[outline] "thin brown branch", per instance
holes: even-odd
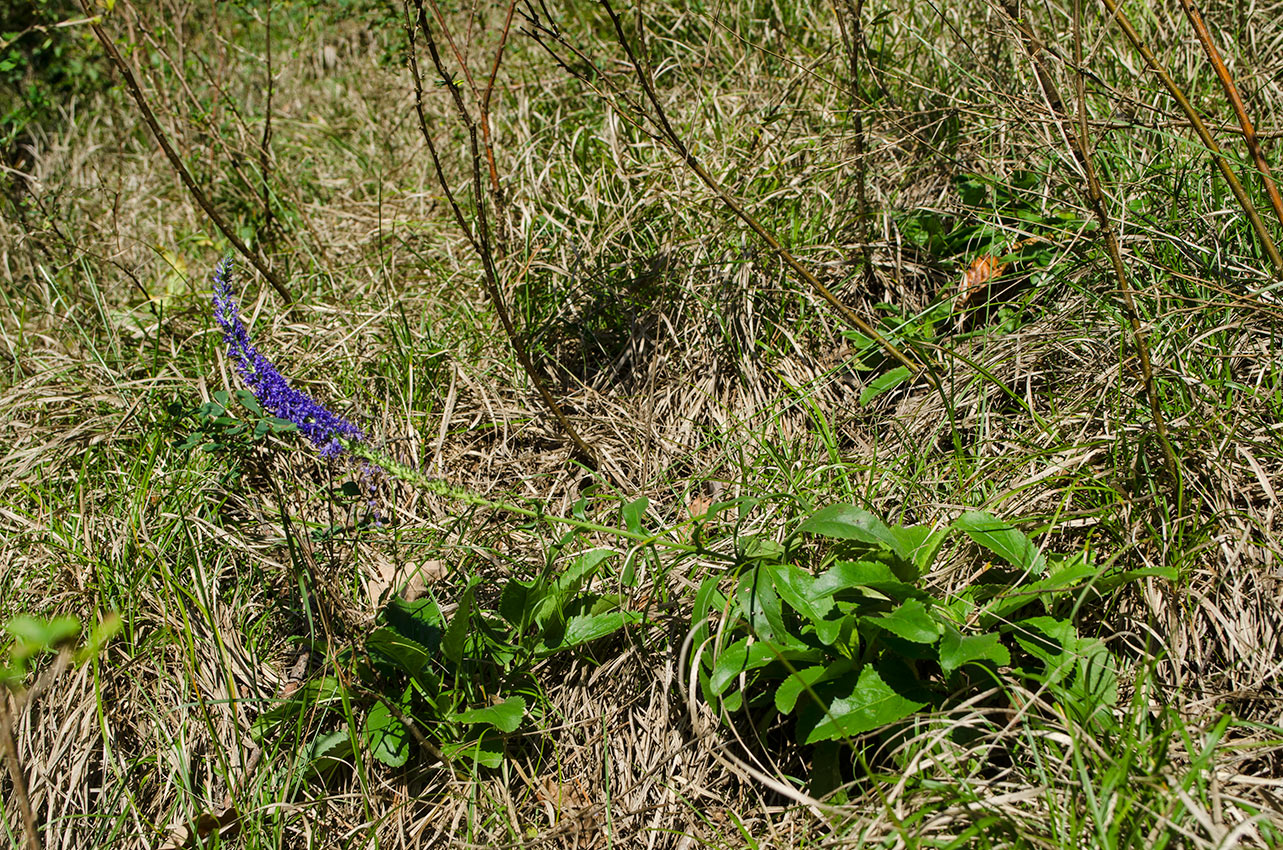
[[[1245,142],[1255,165],[1261,176],[1276,217],[1283,223],[1283,202],[1259,143],[1255,128],[1247,113],[1244,103],[1235,84],[1212,39],[1201,13],[1191,0],[1180,0],[1182,7],[1207,55],[1224,90],[1230,101],[1243,132]]]
[[[407,21],[410,61],[416,99],[416,110],[422,135],[429,149],[436,175],[458,224],[484,266],[483,285],[511,346],[523,370],[531,381],[544,404],[573,445],[582,462],[595,469],[603,468],[598,456],[587,444],[572,425],[535,366],[522,337],[517,331],[503,298],[491,244],[487,202],[481,180],[481,155],[478,144],[477,123],[467,108],[458,87],[452,84],[440,56],[422,0],[414,0],[416,15],[415,22]],[[415,51],[415,23],[422,34],[430,56],[440,78],[447,82],[458,116],[468,133],[472,167],[473,196],[477,212],[477,224],[475,229],[469,224],[444,172],[434,139],[429,129],[423,102],[422,84]]]
[[[15,722],[18,711],[10,708],[10,695],[7,689],[0,692],[0,751],[3,755],[8,771],[15,801],[22,825],[26,850],[40,850],[41,844],[39,837],[36,818],[30,800],[26,775],[20,760],[13,734]]]
[[[1192,127],[1212,156],[1216,165],[1238,201],[1269,258],[1277,276],[1283,277],[1283,257],[1255,207],[1205,124],[1181,89],[1158,61],[1155,55],[1141,39],[1137,31],[1115,0],[1101,0],[1133,46],[1142,56],[1177,102]]]
[[[264,277],[288,304],[292,304],[294,300],[289,290],[276,274],[253,252],[249,249],[208,199],[170,143],[167,135],[160,126],[132,70],[120,54],[111,38],[101,26],[102,16],[94,15],[85,0],[81,0],[83,9],[90,18],[90,26],[103,47],[108,59],[121,75],[146,124],[188,192],[237,252],[244,256]]]
[[[614,26],[617,39],[625,51],[652,109],[651,119],[660,131],[661,136],[700,180],[718,197],[721,202],[752,229],[789,268],[828,303],[847,323],[878,344],[892,357],[916,375],[923,376],[934,385],[939,383],[930,369],[912,359],[844,304],[766,228],[709,173],[673,128],[655,90],[649,68],[639,59],[623,29],[622,21],[608,0],[600,0]]]
[[[1041,41],[1021,13],[1017,0],[1002,0],[1002,7],[1020,38],[1020,42],[1033,68],[1035,76],[1073,158],[1085,176],[1084,196],[1096,219],[1122,297],[1139,362],[1141,377],[1155,430],[1161,445],[1168,473],[1179,497],[1181,486],[1180,464],[1172,447],[1157,391],[1149,350],[1121,253],[1120,244],[1106,205],[1106,199],[1091,156],[1088,151],[1084,127],[1075,128],[1045,60],[1045,53]],[[1085,115],[1084,104],[1080,102],[1079,111]],[[1080,101],[1086,96],[1080,86]]]

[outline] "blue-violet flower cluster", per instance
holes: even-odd
[[[344,450],[339,437],[354,441],[364,441],[365,435],[359,428],[323,406],[309,396],[292,387],[273,364],[251,344],[246,327],[240,317],[232,286],[233,263],[229,255],[216,266],[213,276],[213,299],[215,319],[222,329],[229,356],[241,376],[265,411],[276,417],[292,422],[319,450],[322,457],[333,458]]]

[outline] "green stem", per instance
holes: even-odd
[[[721,560],[733,561],[734,557],[710,551],[701,546],[673,540],[666,536],[671,530],[655,534],[642,533],[574,518],[558,516],[505,501],[490,500],[471,491],[451,484],[441,479],[431,477],[364,444],[339,437],[339,441],[348,451],[377,465],[393,476],[422,489],[464,504],[490,510],[496,510],[535,520],[559,524],[587,532],[596,533],[627,539],[640,546],[656,545],[688,554],[700,554]]]

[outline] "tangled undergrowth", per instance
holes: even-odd
[[[0,648],[0,827],[15,846],[59,847],[1268,847],[1283,841],[1279,519],[1283,453],[1275,203],[1260,171],[1279,129],[1278,8],[1187,3],[916,6],[877,3],[584,6],[269,2],[79,6],[49,1],[3,36],[4,210],[0,223],[0,618],[10,624]],[[1202,117],[1220,152],[1210,154],[1174,92]]]

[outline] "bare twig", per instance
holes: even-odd
[[[1248,218],[1251,225],[1274,267],[1276,276],[1283,277],[1283,258],[1259,214],[1207,127],[1179,86],[1158,61],[1155,55],[1141,39],[1137,31],[1115,0],[1101,0],[1133,46],[1142,56],[1176,101],[1199,137],[1212,155],[1214,161]]]
[[[572,425],[535,366],[523,339],[516,329],[503,298],[493,252],[487,199],[482,187],[478,123],[464,102],[462,95],[442,61],[422,0],[414,0],[415,20],[406,22],[411,70],[415,92],[415,105],[421,133],[428,147],[436,175],[457,223],[481,261],[484,273],[483,285],[521,367],[531,381],[544,404],[574,446],[577,454],[583,462],[595,469],[602,469],[601,461]],[[477,219],[476,228],[470,225],[445,175],[433,136],[429,130],[423,99],[422,83],[416,56],[416,22],[437,72],[449,90],[459,119],[468,133],[472,165],[472,186]],[[485,112],[498,70],[516,0],[511,0],[501,42],[499,46],[485,94],[477,99],[480,109]],[[497,203],[498,185],[496,171],[490,202]],[[457,59],[463,60],[455,47]]]
[[[1207,55],[1224,90],[1231,103],[1243,132],[1245,142],[1256,167],[1260,173],[1273,209],[1279,221],[1283,224],[1283,202],[1259,143],[1256,131],[1236,86],[1212,39],[1201,13],[1191,0],[1180,0],[1182,7]]]
[[[1075,128],[1048,68],[1042,43],[1020,11],[1017,0],[1002,0],[1002,8],[1009,18],[1032,65],[1035,76],[1073,158],[1085,176],[1084,196],[1096,219],[1127,314],[1139,362],[1141,378],[1148,401],[1152,420],[1161,445],[1168,473],[1179,497],[1181,490],[1180,464],[1169,439],[1167,425],[1158,396],[1149,350],[1122,257],[1119,241],[1107,209],[1105,197],[1091,157],[1088,152],[1085,126]],[[1079,101],[1085,97],[1079,75]],[[1076,64],[1081,66],[1081,58],[1076,56]],[[1080,113],[1086,113],[1080,101]]]
[[[268,2],[265,14],[265,43],[266,81],[264,125],[260,146],[260,166],[262,186],[262,199],[265,221],[264,232],[270,240],[273,227],[270,181],[270,149],[272,134],[272,101],[274,84],[272,58],[272,4]]]
[[[120,54],[113,41],[101,26],[101,16],[95,16],[88,6],[85,0],[81,1],[86,14],[91,16],[90,26],[103,47],[108,59],[121,75],[131,96],[138,107],[147,125],[188,192],[237,252],[244,256],[268,281],[288,305],[295,300],[289,290],[276,274],[253,252],[248,248],[209,200],[174,149],[151,109],[132,70]]]
[[[0,751],[3,755],[11,781],[14,797],[23,827],[24,843],[27,850],[40,850],[41,845],[38,833],[35,815],[30,801],[25,772],[22,766],[13,736],[14,721],[18,712],[10,709],[10,695],[6,690],[0,693]]]
[[[752,229],[792,271],[825,300],[847,323],[878,344],[892,357],[916,375],[923,376],[934,385],[939,383],[930,370],[908,356],[842,302],[808,269],[789,252],[771,232],[766,228],[709,173],[673,128],[655,90],[649,66],[639,59],[623,29],[622,21],[608,0],[600,0],[613,24],[617,39],[627,55],[651,108],[647,116],[658,129],[661,136],[691,170],[719,199],[729,209]]]

